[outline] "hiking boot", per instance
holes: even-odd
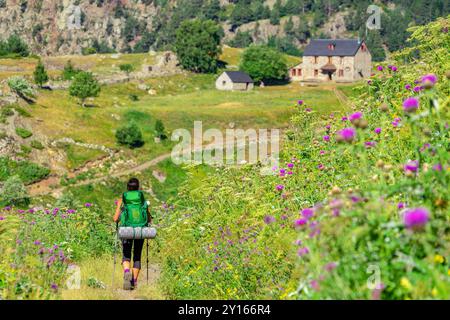
[[[137,289],[137,279],[132,279],[131,284],[131,290]]]
[[[132,288],[132,275],[130,271],[128,270],[127,269],[124,273],[124,277],[123,288],[125,290],[131,290]]]

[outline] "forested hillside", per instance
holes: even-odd
[[[63,2],[35,0],[0,0],[0,29],[4,41],[12,34],[20,34],[35,53],[46,54],[132,52],[147,52],[151,49],[158,50],[171,49],[177,30],[183,21],[194,18],[210,19],[221,25],[226,36],[223,40],[233,46],[245,47],[254,42],[268,44],[290,54],[301,55],[302,48],[311,37],[361,37],[366,38],[365,23],[368,17],[366,10],[373,1],[339,0],[182,0],[99,0]],[[408,35],[407,28],[413,25],[426,23],[440,16],[449,14],[449,1],[441,0],[428,1],[418,0],[413,1],[397,0],[374,2],[383,9],[381,30],[370,31],[367,35],[369,47],[374,49],[376,61],[384,58],[384,48],[393,51],[404,48]],[[0,54],[5,54],[8,50],[3,43],[0,47]],[[79,28],[71,29],[69,24],[79,21]]]

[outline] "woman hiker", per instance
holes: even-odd
[[[124,271],[124,281],[123,286],[124,290],[131,290],[136,288],[139,274],[141,269],[141,255],[145,239],[135,239],[133,240],[122,240],[123,252],[122,264]],[[146,208],[147,217],[146,225],[151,223],[152,219],[147,203],[144,198],[143,193],[140,189],[140,184],[138,179],[132,177],[127,184],[127,190],[129,191],[123,194],[121,199],[118,200],[115,214],[113,219],[115,223],[121,222],[121,224],[127,222],[120,218],[122,213],[126,207],[131,208],[134,204],[138,209]],[[133,252],[133,267],[131,271],[131,266],[132,250]]]

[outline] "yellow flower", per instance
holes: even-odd
[[[405,289],[410,290],[412,289],[412,285],[410,281],[405,277],[402,277],[400,281],[400,285],[405,288]]]
[[[433,288],[431,292],[432,296],[435,297],[438,295],[438,292],[436,288]]]
[[[444,263],[445,260],[443,256],[439,255],[435,255],[434,260],[434,262],[440,264]]]
[[[448,269],[448,272],[447,272],[450,277],[450,269]]]

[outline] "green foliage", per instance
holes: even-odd
[[[39,141],[35,140],[32,140],[30,144],[32,148],[39,150],[43,150],[44,149],[44,145]]]
[[[10,177],[5,181],[1,190],[2,191],[0,197],[1,202],[5,205],[17,205],[19,206],[28,204],[29,200],[27,191],[22,181],[19,176],[15,175]]]
[[[253,43],[253,39],[251,34],[249,33],[251,32],[243,32],[239,31],[235,34],[237,35],[230,41],[229,40],[229,44],[231,47],[240,48],[245,48],[249,46]]]
[[[93,76],[91,72],[84,72],[82,71],[76,74],[74,79],[69,88],[69,94],[80,99],[81,104],[84,108],[85,104],[85,100],[90,97],[97,97],[101,90],[100,86],[97,80]]]
[[[288,69],[285,57],[279,52],[271,48],[264,46],[258,46],[254,45],[244,51],[240,65],[240,69],[248,74],[256,81],[272,82],[278,80],[283,80],[286,78]]]
[[[118,129],[116,133],[116,138],[119,144],[129,146],[130,148],[134,148],[141,147],[144,143],[141,130],[140,129],[135,122],[131,122],[126,125]]]
[[[450,293],[449,263],[450,237],[448,207],[450,199],[449,174],[448,132],[450,80],[446,72],[450,69],[448,33],[443,32],[450,17],[423,27],[410,28],[412,47],[395,54],[397,73],[386,68],[373,76],[370,83],[361,86],[359,96],[351,101],[367,122],[343,121],[342,117],[354,111],[345,110],[326,115],[319,113],[313,105],[292,103],[296,111],[289,129],[289,139],[284,140],[280,162],[273,175],[261,175],[260,165],[249,165],[219,169],[214,173],[204,174],[198,166],[190,166],[188,180],[172,200],[173,205],[160,210],[168,224],[162,232],[161,254],[164,266],[161,282],[171,298],[179,299],[446,299]],[[408,228],[404,221],[407,210],[421,207],[429,210],[429,220],[422,227]],[[436,74],[438,82],[417,94],[404,88],[428,73]],[[420,100],[419,109],[413,114],[403,112],[402,102],[412,95]],[[338,138],[340,129],[353,127],[357,135],[351,143],[341,143]],[[418,160],[417,171],[410,171],[404,167],[411,160]],[[381,133],[376,133],[374,128],[381,128]]]
[[[11,176],[19,176],[22,181],[26,184],[30,184],[41,180],[45,178],[49,175],[50,171],[49,169],[28,161],[21,161],[17,162],[5,157],[0,157],[0,181],[5,181]]]
[[[29,49],[27,45],[19,36],[15,35],[11,35],[6,41],[0,41],[0,57],[25,57],[29,56],[30,53]]]
[[[156,119],[155,128],[156,136],[162,140],[168,139],[167,138],[167,136],[165,132],[165,127],[162,121],[158,119],[157,121]]]
[[[211,73],[216,71],[217,69],[218,58],[221,52],[220,43],[223,35],[223,31],[219,25],[213,21],[209,20],[197,20],[187,21],[182,23],[176,34],[175,51],[183,68],[195,72]]]
[[[120,66],[119,64],[119,69],[123,72],[125,72],[129,77],[129,75],[134,69],[133,65],[131,64],[121,64]]]
[[[81,72],[82,71],[73,67],[71,60],[68,60],[66,64],[62,73],[62,79],[68,81],[73,79],[77,74]]]
[[[19,135],[21,138],[26,139],[32,136],[34,134],[25,128],[17,127],[15,131],[17,135]]]
[[[12,77],[8,79],[7,83],[11,90],[13,92],[23,99],[27,101],[29,101],[35,97],[35,95],[34,91],[29,83],[26,79],[22,77],[16,76],[17,77]]]
[[[45,67],[41,60],[40,60],[35,69],[33,74],[35,83],[41,87],[46,83],[49,79],[48,75],[45,69]]]

